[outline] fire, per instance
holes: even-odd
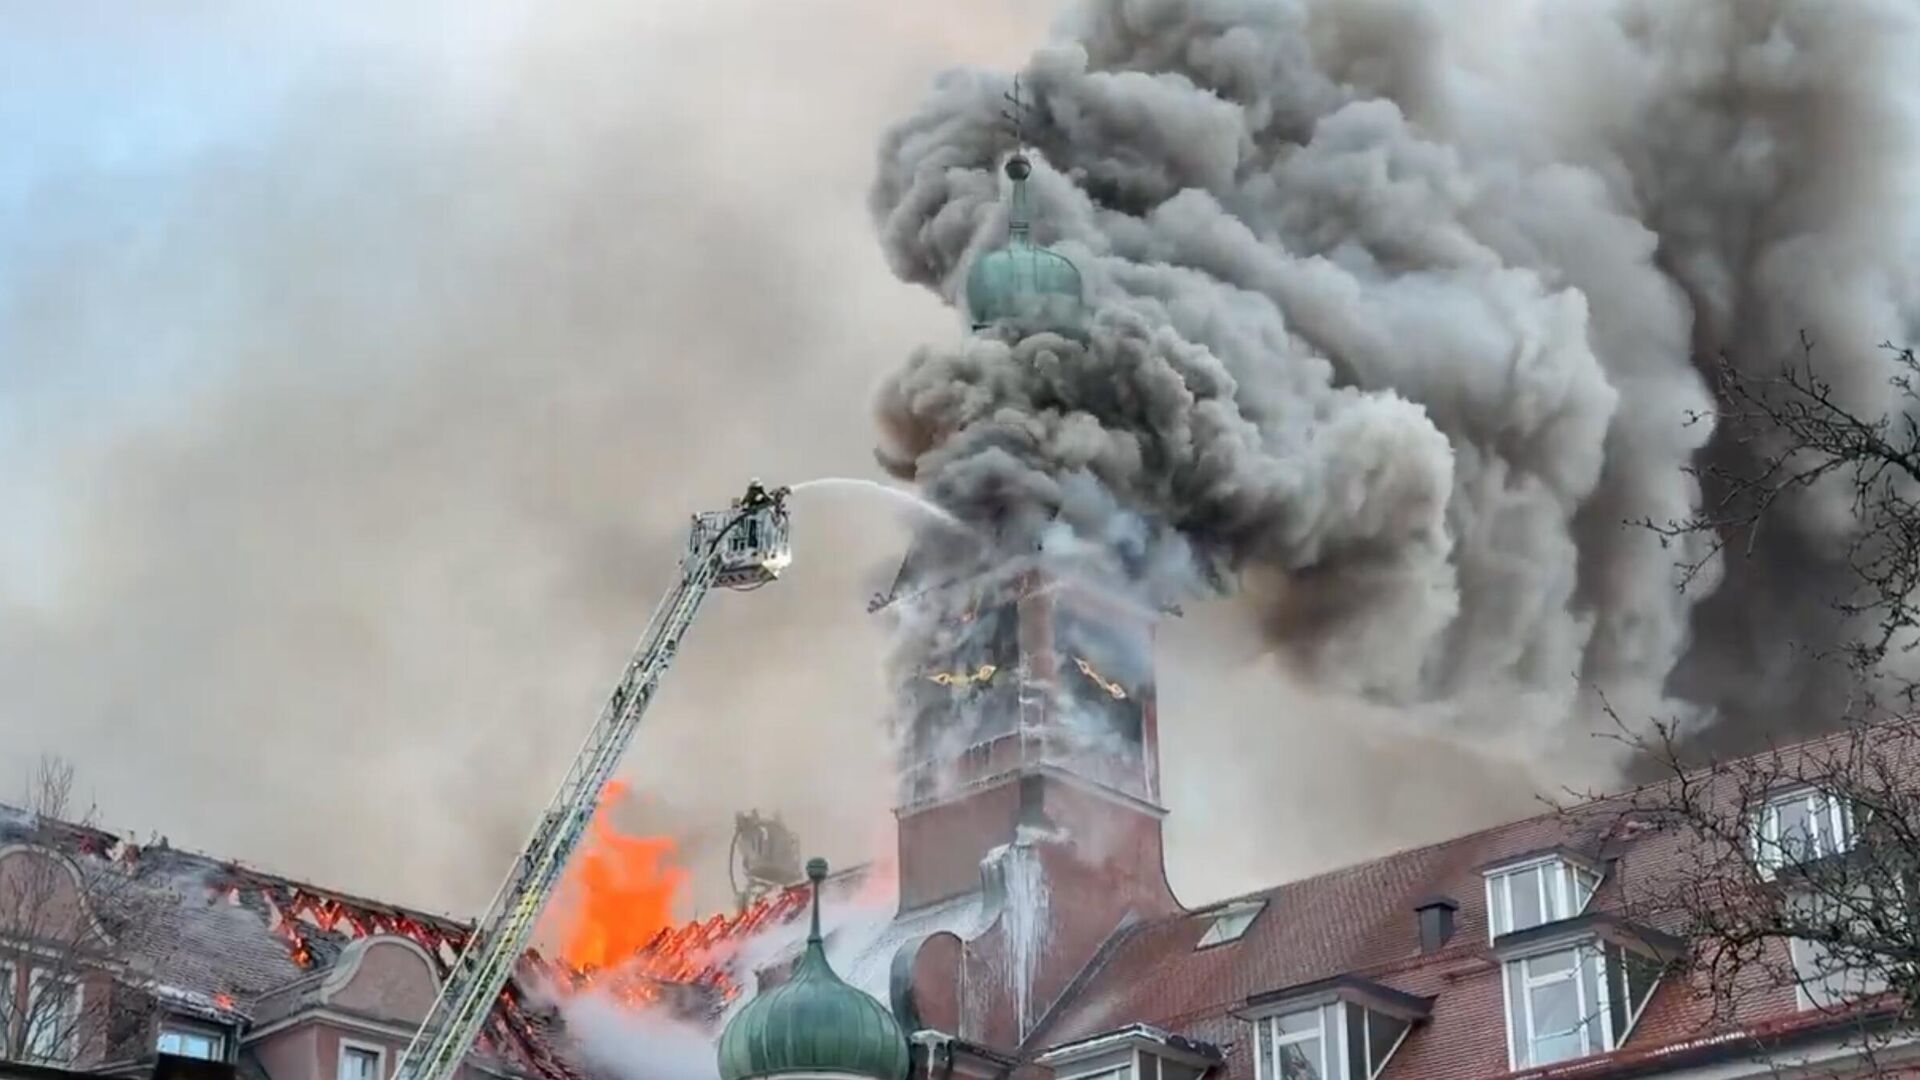
[[[688,879],[686,870],[672,863],[676,845],[670,837],[623,834],[611,821],[611,810],[628,794],[625,784],[615,781],[608,784],[582,843],[564,874],[548,918],[547,937],[558,942],[557,958],[578,973],[615,967],[635,957],[672,925],[675,898]]]

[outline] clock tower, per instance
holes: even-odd
[[[911,557],[890,604],[906,625],[918,628],[899,671],[899,789],[897,798],[903,911],[978,887],[980,860],[1020,835],[1056,837],[1093,859],[1143,856],[1159,878],[1160,797],[1152,642],[1155,611],[1062,567],[1035,560],[916,590]]]

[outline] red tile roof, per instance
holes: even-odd
[[[1493,828],[1131,927],[1094,960],[1078,991],[1054,1009],[1023,1047],[1023,1057],[1137,1022],[1221,1046],[1233,1077],[1252,1078],[1252,1024],[1235,1016],[1256,995],[1350,974],[1432,1001],[1431,1013],[1402,1044],[1383,1074],[1385,1078],[1489,1077],[1509,1072],[1500,963],[1490,951],[1483,870],[1558,846],[1615,860],[1589,910],[1607,910],[1619,903],[1623,881],[1660,876],[1688,857],[1686,837],[1636,818],[1632,796],[1622,796]],[[1668,977],[1659,988],[1621,1050],[1585,1062],[1579,1075],[1595,1075],[1594,1067],[1698,1039],[1715,1024],[1710,1000],[1681,977]],[[1438,895],[1458,902],[1452,938],[1435,953],[1422,955],[1415,905]],[[1229,904],[1264,899],[1265,908],[1237,941],[1195,949],[1216,913]],[[1803,1024],[1790,990],[1767,990],[1745,1004],[1741,1023]],[[1536,1072],[1561,1076],[1568,1064]]]

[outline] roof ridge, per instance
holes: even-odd
[[[1507,830],[1545,821],[1571,810],[1593,808],[1619,802],[1674,782],[1677,777],[1666,775],[1604,793],[1586,794],[1571,792],[1578,800],[1524,817],[1497,822],[1472,831],[1387,851],[1381,854],[1218,899],[1149,921],[1162,924],[1184,916],[1210,913],[1220,907],[1256,899],[1269,899],[1282,890],[1318,883],[1432,850],[1465,844]],[[1842,729],[1793,742],[1772,742],[1749,753],[1708,760],[1684,769],[1684,776],[1696,777],[1787,751],[1808,751],[1855,733],[1859,726],[1884,727],[1900,721],[1862,721]]]
[[[122,833],[102,825],[57,818],[0,800],[0,811],[10,811],[31,816],[57,827],[125,841],[140,851],[143,857],[162,855],[206,864],[204,869],[216,872],[237,872],[269,883],[284,885],[358,907],[389,910],[422,920],[450,924],[466,930],[473,924],[449,913],[429,910],[340,890],[327,885],[277,872],[237,858],[225,858],[191,847],[176,846],[163,835],[160,844],[144,844],[132,838],[136,833]]]

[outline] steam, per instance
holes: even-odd
[[[703,1026],[678,1019],[665,1008],[634,1008],[603,994],[584,994],[568,1000],[562,1008],[568,1034],[583,1061],[598,1073],[624,1080],[717,1080],[718,1070],[713,1034]]]
[[[1748,667],[1779,657],[1757,645],[1839,633],[1810,615],[1848,509],[1818,490],[1793,509],[1798,529],[1749,562],[1710,566],[1684,590],[1677,569],[1705,554],[1625,523],[1687,518],[1704,496],[1686,468],[1701,457],[1765,453],[1765,433],[1715,432],[1702,362],[1722,352],[1750,371],[1770,371],[1797,353],[1802,329],[1822,342],[1823,371],[1866,409],[1889,401],[1873,343],[1914,331],[1916,96],[1906,71],[1920,28],[1911,4],[1590,0],[1547,6],[1515,2],[1086,0],[1024,67],[1036,235],[1079,263],[1093,309],[1086,340],[984,336],[920,349],[878,392],[882,462],[965,520],[991,523],[1008,552],[1031,551],[1061,528],[1099,552],[1103,570],[1155,600],[1232,593],[1254,610],[1267,643],[1298,678],[1404,709],[1427,730],[1502,741],[1527,760],[1562,763],[1560,779],[1606,777],[1605,754],[1589,743],[1601,691],[1627,716],[1733,713],[1736,728],[1818,726],[1799,695],[1758,695]],[[954,298],[974,255],[1003,238],[1004,74],[952,72],[885,139],[870,202],[896,274]]]

